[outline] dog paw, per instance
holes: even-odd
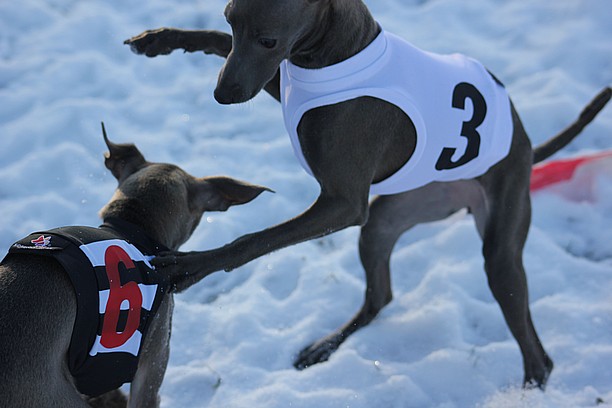
[[[554,366],[552,360],[545,353],[543,364],[536,367],[529,367],[528,371],[525,376],[523,383],[523,387],[526,389],[533,389],[538,388],[543,391],[545,390],[546,384]]]
[[[156,272],[161,274],[173,282],[183,279],[188,274],[184,272],[185,270],[185,266],[182,257],[183,254],[179,252],[162,252],[150,261]]]
[[[327,361],[333,352],[336,351],[340,343],[334,339],[338,336],[329,336],[329,338],[325,338],[314,343],[303,349],[298,355],[293,364],[297,370],[302,370],[319,363]]]
[[[154,258],[151,262],[153,266],[157,269],[158,268],[162,269],[177,265],[179,257],[182,255],[180,252],[175,252],[169,251],[167,252],[162,252]]]
[[[220,269],[210,265],[208,254],[205,252],[162,252],[150,261],[156,272],[162,275],[164,280],[169,284],[169,291],[177,293],[186,289],[212,273]]]
[[[160,55],[166,55],[171,53],[174,49],[170,44],[170,38],[173,34],[173,30],[168,28],[159,28],[161,29],[148,30],[123,42],[124,44],[129,45],[132,52],[141,55],[145,55],[148,57],[154,57]]]

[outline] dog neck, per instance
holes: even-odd
[[[145,210],[146,206],[134,199],[119,199],[111,202],[102,210],[101,216],[105,225],[117,226],[116,231],[125,229],[120,226],[132,225],[153,242],[156,242],[165,247],[175,250],[179,247],[173,242],[176,241],[160,224],[160,220],[155,220],[154,216]],[[120,219],[120,222],[115,221]]]
[[[292,63],[303,68],[315,69],[321,68],[341,62],[358,53],[374,40],[381,30],[362,0],[331,0],[328,2],[320,1],[321,7],[317,21],[313,22],[312,29],[295,45],[290,58]]]
[[[107,217],[103,220],[103,224],[99,228],[112,230],[116,233],[135,245],[148,255],[156,255],[162,252],[170,250],[166,246],[153,239],[139,226],[120,218],[114,217]]]

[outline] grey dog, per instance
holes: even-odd
[[[77,291],[62,264],[49,255],[55,249],[50,246],[50,237],[45,244],[41,238],[39,247],[27,253],[9,253],[0,266],[0,405],[4,407],[55,407],[126,406],[126,397],[118,390],[109,390],[100,396],[82,395],[72,370],[69,356],[73,345],[71,340],[79,317],[81,292]],[[224,211],[230,206],[251,201],[267,188],[220,176],[215,177],[195,178],[175,165],[147,162],[134,145],[112,143],[105,137],[109,151],[104,164],[120,182],[110,202],[99,212],[105,224],[99,228],[77,227],[105,235],[113,234],[135,245],[144,241],[158,243],[150,247],[177,249],[190,237],[205,211]],[[169,344],[173,306],[173,293],[183,277],[162,273],[168,291],[161,294],[156,314],[151,318],[147,336],[142,339],[137,367],[132,379],[128,407],[159,407],[158,391],[163,379],[169,356]],[[78,384],[88,389],[98,388],[100,381],[116,382],[115,376],[121,377],[126,374],[112,360],[108,373],[93,373],[94,381],[89,380]],[[76,344],[87,352],[92,344]],[[86,269],[79,269],[77,273],[81,280]],[[95,318],[99,314],[96,303]]]
[[[376,196],[369,202],[371,187],[393,176],[416,155],[421,135],[418,119],[389,101],[370,94],[330,102],[304,110],[297,126],[298,156],[320,185],[320,194],[314,204],[295,218],[262,231],[244,236],[219,249],[201,252],[169,253],[155,259],[154,263],[172,270],[185,270],[196,280],[219,268],[230,270],[267,253],[301,242],[326,235],[350,226],[361,226],[359,253],[365,272],[367,284],[363,306],[352,319],[336,331],[306,347],[298,356],[294,364],[299,370],[327,359],[347,337],[371,321],[392,298],[389,267],[390,254],[400,235],[417,224],[439,220],[465,208],[472,213],[483,244],[482,252],[489,286],[522,353],[524,368],[524,385],[544,388],[553,366],[538,337],[530,315],[527,284],[522,255],[531,217],[529,183],[532,164],[548,157],[571,141],[594,117],[610,98],[610,89],[606,88],[583,112],[577,121],[534,151],[518,116],[506,97],[509,134],[507,155],[479,176],[443,182],[436,181],[405,191]],[[152,57],[179,49],[189,52],[201,51],[226,58],[213,96],[222,104],[240,103],[251,99],[263,89],[282,103],[289,93],[294,92],[283,79],[283,64],[289,64],[306,77],[325,67],[334,71],[339,64],[359,58],[377,43],[382,30],[361,0],[231,0],[224,11],[233,35],[211,30],[184,30],[168,28],[147,31],[126,41],[134,52]],[[438,161],[441,171],[465,164],[478,154],[477,140],[498,137],[494,131],[485,133],[477,126],[488,117],[473,86],[463,83],[456,85],[452,103],[455,111],[468,111],[465,103],[469,98],[474,106],[472,116],[455,130],[456,138],[467,137],[465,153],[460,159],[450,158],[455,149],[444,149]],[[320,82],[301,91],[306,93],[324,85]],[[502,85],[490,74],[489,82]],[[407,82],[416,73],[406,72]]]

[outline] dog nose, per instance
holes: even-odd
[[[234,84],[230,86],[217,86],[214,92],[214,97],[217,102],[221,104],[230,104],[244,102],[244,92],[241,86],[237,84]]]

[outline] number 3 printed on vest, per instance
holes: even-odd
[[[467,99],[471,100],[473,107],[473,112],[472,116],[467,122],[463,122],[459,135],[467,139],[467,145],[464,154],[454,162],[452,158],[456,151],[456,148],[445,147],[442,151],[435,165],[436,170],[441,170],[452,169],[463,165],[478,157],[481,139],[477,129],[484,121],[487,113],[487,105],[485,99],[475,86],[469,83],[463,82],[457,85],[454,89],[452,97],[452,107],[458,109],[465,110],[465,103]]]

